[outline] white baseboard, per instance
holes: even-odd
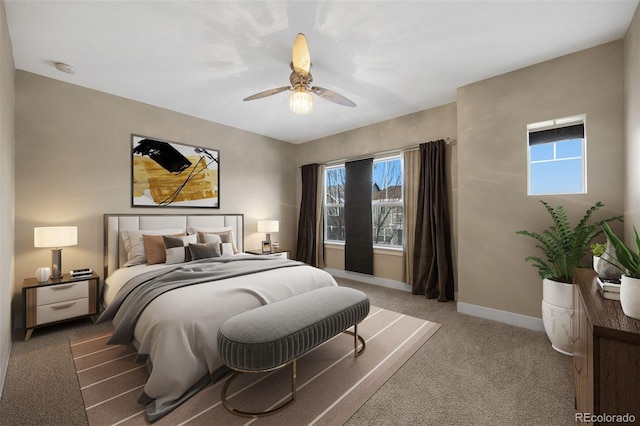
[[[339,278],[349,279],[366,283],[394,289],[411,292],[411,287],[408,285],[400,281],[377,277],[366,274],[359,273],[348,271],[329,268],[324,268],[325,271]]]
[[[460,313],[500,322],[536,331],[544,331],[544,326],[541,318],[532,317],[510,312],[461,302],[457,302],[457,311]],[[377,277],[365,274],[342,270],[329,268],[324,268],[325,271],[336,277],[347,279],[404,291],[411,292],[411,287],[405,283],[400,281]],[[455,300],[457,300],[457,291],[455,295]]]
[[[536,331],[544,331],[544,326],[541,318],[532,317],[506,311],[499,310],[481,306],[469,304],[461,302],[457,302],[457,311],[460,313],[500,322]]]
[[[2,397],[5,380],[12,348],[13,336],[12,337],[6,352],[6,357],[0,361],[0,398]]]

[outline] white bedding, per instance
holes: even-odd
[[[125,267],[118,269],[105,280],[103,294],[103,302],[105,307],[109,306],[122,286],[130,279],[144,272],[165,268],[169,265],[163,264],[158,264],[150,265],[142,264],[129,267]]]
[[[225,319],[238,313],[318,288],[337,285],[332,276],[323,270],[306,265],[273,270],[175,289],[156,298],[145,308],[138,320],[134,333],[139,355],[147,355],[153,367],[144,389],[143,400],[147,401],[147,415],[150,420],[154,420],[166,414],[184,399],[184,394],[201,387],[203,378],[207,378],[223,364],[219,356],[217,346],[217,335],[219,327]],[[118,269],[106,281],[104,297],[106,305],[111,302],[118,288],[135,275],[154,269],[166,268],[166,264],[154,265],[142,265]]]

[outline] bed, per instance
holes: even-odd
[[[324,271],[298,262],[270,256],[258,256],[244,253],[244,216],[240,214],[193,214],[189,215],[107,214],[104,218],[104,284],[102,294],[103,312],[98,321],[112,321],[114,326],[113,344],[132,344],[138,349],[138,360],[147,362],[151,374],[137,401],[145,407],[148,420],[154,421],[164,416],[211,382],[221,377],[226,371],[217,349],[217,335],[220,325],[229,317],[254,308],[322,287],[338,286],[332,276]],[[165,262],[158,262],[155,250],[158,241],[164,241]],[[200,250],[207,252],[212,245],[223,249],[216,255],[199,257]],[[188,253],[190,248],[196,259],[175,259],[174,253]],[[145,249],[145,261],[141,261],[140,239],[142,235]],[[169,247],[177,239],[183,239],[185,247]]]

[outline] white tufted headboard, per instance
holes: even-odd
[[[104,274],[105,278],[126,262],[126,255],[120,234],[120,230],[149,230],[171,228],[204,227],[232,227],[236,246],[239,251],[244,251],[244,214],[238,214],[110,214],[104,214]]]

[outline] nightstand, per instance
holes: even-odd
[[[94,273],[85,277],[70,278],[69,274],[65,274],[59,279],[50,279],[46,282],[40,284],[35,277],[24,279],[22,291],[24,311],[25,341],[29,340],[34,328],[73,319],[95,315],[98,311],[98,290],[99,276]]]
[[[263,254],[261,250],[252,250],[244,251],[249,254],[260,255],[268,255],[277,257],[281,257],[285,259],[290,259],[291,255],[291,251],[287,250],[279,249],[274,249],[269,253],[264,253]]]

